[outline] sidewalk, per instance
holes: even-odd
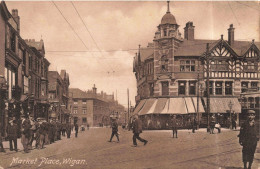
[[[21,138],[18,138],[17,141],[17,146],[18,152],[22,152],[23,150],[23,146],[21,142]],[[6,152],[7,153],[11,153],[11,151],[9,149],[9,141],[4,141],[3,144],[4,148]],[[61,141],[68,138],[67,137],[65,134],[65,136],[61,136],[61,140],[58,140],[55,142],[60,141]],[[74,129],[71,133],[71,137],[70,138],[76,137],[75,136],[75,131]],[[32,144],[34,150],[36,142],[35,140],[34,140]],[[79,131],[80,134],[82,131]],[[47,146],[49,145],[45,145],[43,146]],[[55,144],[54,142],[53,144]],[[13,152],[15,152],[14,150]]]

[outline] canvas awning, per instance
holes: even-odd
[[[168,106],[167,102],[168,104],[168,100],[170,99],[166,98],[159,98],[158,100],[155,108],[154,111],[155,114],[163,114],[163,111],[167,103],[167,108],[168,111]]]
[[[194,103],[191,97],[187,97],[185,98],[184,98],[187,109],[187,112],[190,113],[197,113],[195,107]]]
[[[201,113],[205,113],[204,107],[203,107],[202,103],[201,98],[198,99],[199,101],[199,111],[198,112]],[[192,98],[196,112],[197,112],[197,102],[197,97],[192,97]]]
[[[167,114],[186,114],[188,113],[185,101],[183,98],[170,98],[168,112]]]
[[[146,99],[143,100],[142,99],[134,110],[133,115],[139,114],[138,113],[143,107],[146,101]]]
[[[230,101],[232,103],[232,107],[231,109],[236,113],[241,113],[241,105],[238,100],[238,98],[210,98],[210,112],[213,113],[226,113],[230,110],[229,103],[230,105]],[[205,102],[207,105],[206,101],[206,99]],[[207,98],[203,98],[205,99]]]
[[[142,108],[138,113],[138,115],[143,115],[147,114],[152,107],[154,103],[156,100],[157,99],[152,98],[151,99],[147,99],[147,100]]]

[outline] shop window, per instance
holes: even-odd
[[[193,82],[189,82],[189,95],[195,95],[196,93],[196,89],[195,84],[197,83]]]
[[[185,91],[186,82],[179,82],[179,87],[178,85],[179,90],[178,94],[179,92],[179,95],[185,95],[185,93],[186,89]]]
[[[222,82],[216,82],[215,85],[216,95],[222,95]]]
[[[225,95],[232,95],[232,82],[225,82]]]

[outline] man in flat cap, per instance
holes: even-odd
[[[242,153],[242,158],[244,165],[244,169],[251,169],[252,164],[253,162],[255,150],[256,150],[257,142],[259,139],[258,137],[257,139],[257,134],[255,126],[255,111],[251,110],[250,109],[247,113],[248,116],[246,121],[242,125],[240,129],[240,132],[238,136],[239,138],[239,144],[243,146]],[[248,167],[247,165],[248,162]]]

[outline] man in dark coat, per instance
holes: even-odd
[[[0,130],[0,152],[5,152],[3,145],[2,141],[3,142],[2,134]]]
[[[75,125],[75,137],[77,137],[78,133],[78,129],[79,127],[77,123]]]
[[[243,146],[242,153],[242,157],[244,165],[244,169],[251,169],[252,163],[253,163],[254,155],[257,145],[257,140],[258,142],[259,138],[257,138],[257,134],[255,124],[255,120],[254,122],[255,116],[255,111],[251,110],[249,110],[248,113],[248,117],[245,123],[243,123],[240,129],[240,132],[238,136],[239,138],[239,144]],[[247,168],[247,163],[249,163],[248,166]]]
[[[137,139],[142,142],[144,143],[145,146],[148,142],[147,140],[143,139],[139,136],[140,134],[141,132],[142,134],[142,124],[141,120],[138,119],[138,116],[134,116],[133,121],[132,127],[133,131],[133,144],[136,148],[137,144],[136,139]]]
[[[195,131],[197,128],[197,121],[195,117],[194,118],[192,124],[192,132],[195,133]]]
[[[68,123],[66,123],[66,130],[67,138],[70,138],[71,132],[71,125]]]
[[[8,125],[7,128],[7,135],[9,140],[10,150],[11,151],[13,151],[13,142],[14,144],[14,150],[17,152],[18,151],[17,146],[18,128],[16,124],[14,124],[13,120],[10,120]]]
[[[175,115],[173,115],[170,123],[171,129],[172,129],[173,137],[173,139],[175,134],[177,139],[178,138],[177,135],[178,131],[178,127],[177,120]]]
[[[28,118],[28,116],[25,116],[22,121],[22,125],[21,130],[22,134],[21,141],[23,145],[24,149],[25,154],[26,153],[29,153],[28,147],[29,143],[30,135],[30,130],[31,126],[30,122]]]
[[[115,134],[119,143],[118,127],[118,123],[117,125],[116,119],[112,119],[112,125],[111,123],[112,132],[109,142],[111,142],[113,137],[114,137]]]

